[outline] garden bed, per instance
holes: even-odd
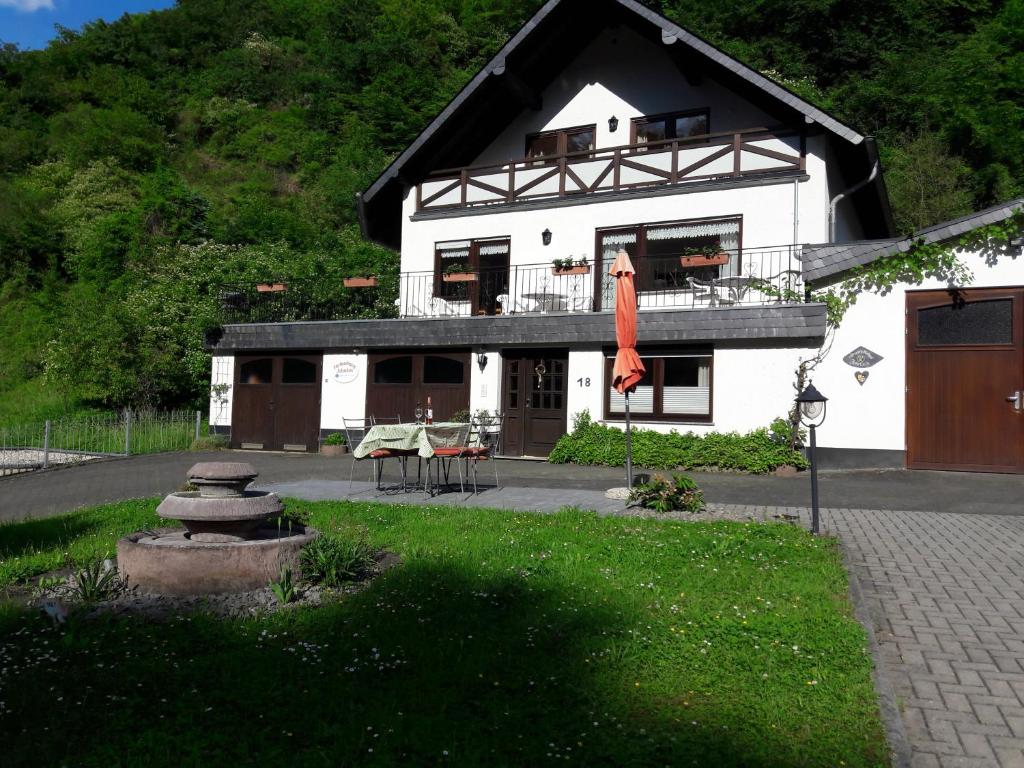
[[[12,604],[0,610],[0,733],[8,766],[48,764],[161,766],[205,762],[311,765],[536,765],[562,761],[585,765],[885,765],[887,760],[864,633],[851,615],[846,580],[835,542],[781,524],[693,523],[610,517],[570,510],[551,515],[474,509],[333,502],[288,502],[320,530],[359,531],[376,549],[394,552],[402,561],[344,599],[241,619],[223,619],[197,610],[158,625],[139,616],[55,624]],[[109,556],[119,535],[158,524],[155,499],[111,505],[62,517],[0,526],[0,587],[58,568],[66,556],[79,561]]]

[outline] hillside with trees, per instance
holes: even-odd
[[[360,239],[354,196],[379,173],[539,5],[537,0],[181,0],[173,9],[91,24],[79,33],[65,30],[43,51],[0,47],[0,422],[84,406],[187,406],[205,401],[209,361],[203,350],[203,331],[216,321],[218,288],[225,283],[307,278],[322,284],[341,275],[397,271],[397,256]],[[905,232],[1024,192],[1024,1],[950,0],[740,0],[730,3],[666,0],[651,6],[857,127],[879,138],[898,225]],[[351,316],[379,313],[383,307],[352,305]]]

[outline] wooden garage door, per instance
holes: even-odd
[[[369,368],[366,404],[367,418],[373,417],[393,420],[397,417],[404,421],[414,421],[417,404],[425,409],[428,396],[432,402],[434,422],[449,420],[457,412],[469,409],[470,398],[470,352],[466,350],[454,351],[446,350],[427,352],[395,351],[372,353],[368,356]]]
[[[236,376],[233,395],[231,447],[271,450],[317,451],[319,446],[320,414],[320,375],[323,358],[318,355],[251,355],[237,357],[235,363]]]
[[[1004,472],[1024,472],[1024,415],[1021,411],[1024,383],[1024,288],[927,291],[907,293],[907,455],[909,468]]]

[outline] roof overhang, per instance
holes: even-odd
[[[873,142],[815,105],[745,65],[704,40],[634,0],[550,0],[541,7],[358,198],[359,216],[364,237],[396,250],[400,246],[402,204],[406,190],[436,168],[467,166],[522,109],[534,106],[545,88],[604,28],[625,25],[651,41],[666,46],[673,58],[706,72],[784,122],[816,126],[837,138],[843,174],[852,184],[866,176],[878,157]],[[892,231],[887,196],[880,175],[877,182],[854,196],[864,215]]]

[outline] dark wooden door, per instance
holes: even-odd
[[[251,355],[237,357],[232,413],[232,447],[271,450],[315,451],[319,448],[321,356],[297,355]]]
[[[366,406],[366,417],[393,420],[397,417],[409,422],[414,421],[416,405],[426,408],[427,397],[431,399],[435,421],[448,421],[456,412],[468,410],[470,397],[470,351],[444,351],[420,353],[405,351],[393,351],[370,354]]]
[[[539,350],[535,351],[509,351],[504,354],[504,407],[505,417],[504,452],[509,455],[547,456],[558,440],[566,431],[568,353],[564,350]]]
[[[907,294],[907,462],[909,468],[1002,472],[1024,472],[1024,338],[1024,288],[951,290],[912,292]]]

